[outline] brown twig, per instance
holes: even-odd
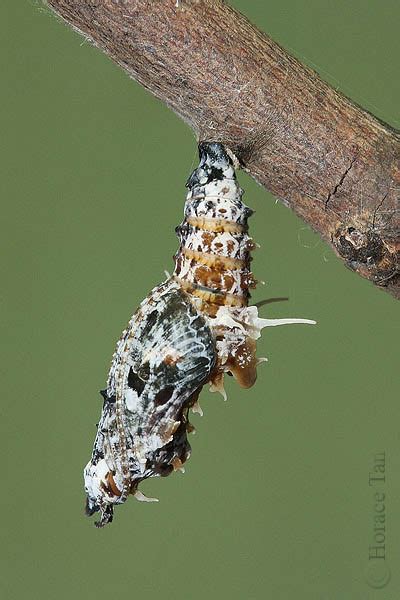
[[[250,23],[245,17],[220,0],[67,0],[47,0],[49,6],[71,25],[104,51],[134,78],[178,113],[194,130],[200,140],[221,141],[234,153],[243,169],[289,206],[328,242],[351,269],[400,298],[399,253],[400,140],[398,132],[365,111],[322,81],[314,71],[303,65]]]

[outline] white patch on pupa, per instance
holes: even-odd
[[[126,388],[128,389],[125,392],[125,403],[127,408],[130,412],[134,412],[137,411],[138,407],[139,407],[140,399],[136,391],[130,388]]]

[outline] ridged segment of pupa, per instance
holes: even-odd
[[[250,267],[250,253],[255,245],[248,234],[248,218],[254,212],[241,201],[242,192],[238,184],[232,162],[221,144],[210,144],[204,143],[199,145],[200,164],[190,177],[187,183],[189,188],[184,211],[184,220],[177,230],[180,241],[180,248],[175,258],[176,262],[174,274],[187,292],[204,300],[203,307],[211,314],[219,304],[243,306],[248,304],[249,288],[256,286]]]

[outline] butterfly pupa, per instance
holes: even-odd
[[[248,220],[253,211],[241,201],[243,193],[236,178],[233,162],[222,144],[213,142],[199,144],[199,165],[188,179],[183,221],[176,229],[180,244],[175,257],[174,273],[150,292],[129,321],[118,342],[113,357],[106,388],[103,392],[104,403],[91,458],[84,471],[85,487],[87,496],[86,511],[88,515],[101,512],[96,524],[99,528],[113,520],[113,506],[124,503],[130,494],[140,500],[147,500],[138,486],[144,479],[166,475],[181,469],[191,453],[187,435],[193,428],[189,421],[189,408],[198,409],[198,397],[205,384],[225,395],[223,384],[224,373],[232,374],[241,386],[247,388],[254,384],[260,359],[256,359],[256,341],[264,327],[290,323],[315,323],[304,319],[263,319],[258,316],[258,307],[249,305],[250,291],[257,283],[251,271],[251,252],[257,246],[248,234]]]

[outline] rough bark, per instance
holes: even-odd
[[[259,182],[290,207],[328,242],[348,267],[400,298],[399,245],[400,136],[398,132],[365,111],[321,80],[317,73],[302,64],[249,22],[245,17],[220,0],[51,0],[47,0],[49,6],[71,25],[104,51],[135,79],[168,105],[192,127],[200,140],[223,142],[235,155],[241,166]]]

